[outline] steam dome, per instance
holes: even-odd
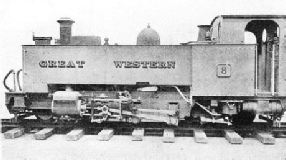
[[[137,45],[160,45],[160,38],[159,34],[153,29],[149,27],[151,26],[148,24],[147,28],[144,29],[138,34],[137,39]]]

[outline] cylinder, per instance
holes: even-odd
[[[280,101],[276,101],[260,100],[258,101],[254,101],[244,102],[243,105],[243,110],[246,111],[258,114],[279,114],[283,113],[283,106],[281,102]]]

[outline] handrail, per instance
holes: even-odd
[[[17,71],[17,80],[19,91],[22,91],[21,84],[20,85],[19,75],[22,70],[23,69],[21,69]]]
[[[273,44],[272,51],[272,59],[271,63],[272,61],[271,68],[271,90],[272,96],[274,96],[275,84],[275,65],[274,67],[275,59],[275,44]]]
[[[15,81],[15,72],[12,68],[8,73],[8,75],[7,73],[3,81],[4,87],[8,90],[10,91],[8,92],[12,92],[16,90]],[[9,76],[12,72],[14,75],[14,90],[10,88],[6,85],[6,80]]]
[[[255,96],[259,95],[258,94],[257,92],[258,88],[258,56],[257,51],[258,53],[257,47],[256,45],[255,50]]]

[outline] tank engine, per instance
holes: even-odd
[[[286,89],[286,64],[282,63],[286,58],[286,16],[282,15],[223,15],[215,18],[210,25],[200,25],[198,40],[176,45],[160,45],[160,39],[159,34],[149,26],[140,32],[137,38],[137,45],[108,45],[108,39],[105,39],[105,44],[101,45],[100,37],[90,36],[72,36],[71,31],[73,20],[66,18],[58,20],[60,24],[60,38],[55,45],[50,45],[51,37],[34,37],[35,45],[23,45],[23,71],[22,75],[23,83],[23,90],[19,84],[19,89],[8,87],[5,82],[7,77],[12,71],[4,78],[4,86],[11,92],[6,92],[6,105],[10,112],[16,115],[36,115],[40,120],[63,119],[85,119],[91,122],[120,121],[135,123],[147,121],[156,122],[164,122],[171,125],[178,125],[179,121],[189,119],[198,119],[202,122],[245,124],[251,123],[257,114],[270,121],[279,120],[285,111]],[[252,33],[256,39],[256,44],[244,44],[246,31]],[[263,33],[266,33],[266,40],[263,40]]]

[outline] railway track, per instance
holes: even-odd
[[[199,124],[183,122],[176,127],[168,126],[163,123],[141,123],[137,125],[126,123],[107,123],[97,124],[78,121],[80,122],[46,122],[44,123],[38,120],[32,119],[24,119],[19,123],[15,122],[12,120],[1,120],[2,134],[3,132],[6,139],[12,139],[17,138],[26,133],[33,134],[36,140],[43,140],[48,138],[54,134],[65,134],[67,140],[74,141],[78,140],[85,135],[98,135],[98,140],[107,141],[111,139],[113,135],[130,135],[134,141],[140,141],[144,140],[144,136],[155,136],[162,137],[162,141],[166,143],[174,143],[177,136],[178,137],[193,137],[197,143],[208,143],[208,137],[225,137],[228,142],[232,144],[242,144],[244,138],[255,138],[264,144],[275,144],[275,138],[286,138],[286,127],[272,127],[265,123],[253,123],[253,125],[236,127],[232,126],[212,124],[199,125]]]

